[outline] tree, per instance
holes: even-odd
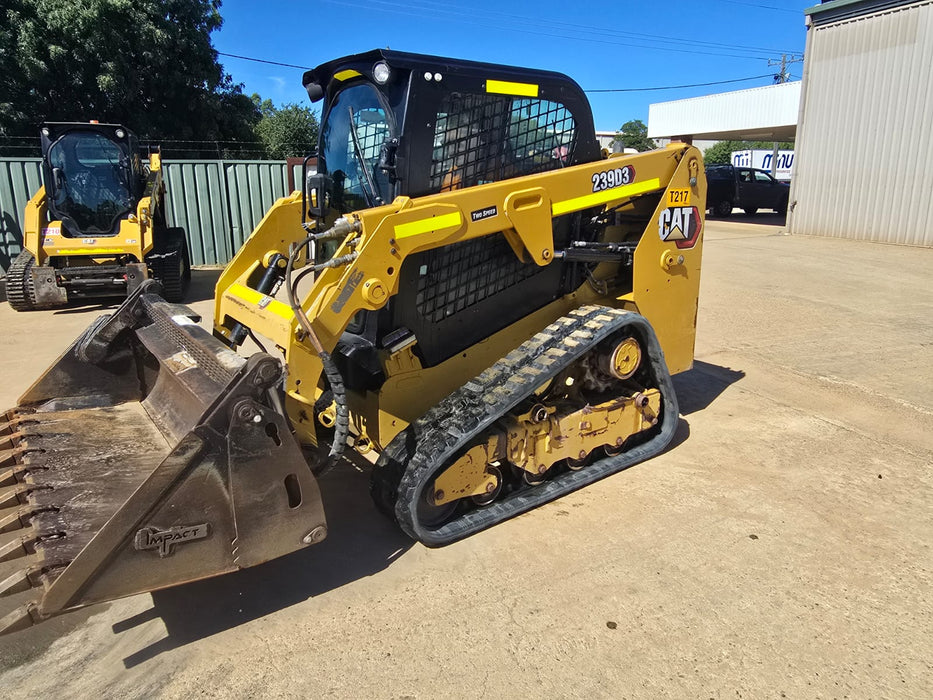
[[[773,142],[755,141],[743,141],[728,140],[724,141],[720,141],[704,151],[704,161],[706,165],[721,164],[731,164],[731,152],[736,151],[762,149],[771,151],[774,146]],[[793,143],[779,143],[779,149],[793,149]]]
[[[319,125],[316,115],[310,108],[290,103],[276,108],[269,99],[261,101],[259,95],[253,94],[252,100],[261,116],[255,128],[256,138],[261,142],[266,155],[271,158],[301,157],[307,155],[316,149]]]
[[[651,150],[657,148],[655,142],[647,137],[647,126],[640,120],[632,120],[623,124],[614,139],[613,143],[620,143],[623,148],[632,148],[640,152]]]
[[[720,141],[704,151],[704,161],[706,165],[721,164],[731,164],[731,151],[742,150],[746,149],[745,142],[741,141],[725,140],[727,141]]]
[[[34,135],[43,120],[79,121],[92,119],[123,123],[142,136],[221,141],[252,138],[252,128],[259,118],[253,103],[225,73],[210,42],[210,34],[221,26],[220,0],[6,0],[0,14],[0,71],[5,85],[0,95],[0,135]]]

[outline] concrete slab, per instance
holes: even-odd
[[[780,227],[738,219],[707,224],[695,369],[676,378],[684,418],[675,446],[664,455],[441,551],[410,544],[369,506],[365,474],[352,468],[331,473],[322,484],[332,534],[322,545],[243,573],[102,606],[0,640],[0,681],[8,697],[442,697],[929,697],[933,691],[931,656],[933,503],[933,251],[783,235]],[[0,403],[11,405],[30,380],[91,320],[89,310],[19,315],[0,304]],[[209,318],[209,301],[196,303]]]

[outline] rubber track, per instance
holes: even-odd
[[[381,455],[373,472],[372,495],[383,511],[391,510],[400,527],[410,536],[429,546],[442,546],[472,534],[658,454],[664,450],[674,435],[678,418],[678,409],[672,383],[659,343],[648,321],[638,314],[600,306],[585,306],[556,321],[439,403],[395,438]],[[540,485],[519,490],[485,508],[472,509],[435,530],[422,529],[415,521],[416,505],[427,483],[466,445],[540,386],[591,350],[601,341],[626,327],[633,327],[645,342],[654,384],[661,392],[662,400],[659,432],[649,440],[619,455],[598,460],[577,471],[570,471]]]
[[[183,273],[179,268],[179,258],[183,258],[186,269],[190,269],[190,263],[184,231],[178,228],[166,229],[163,235],[165,239],[162,252],[170,254],[174,253],[178,257],[160,258],[151,259],[147,261],[155,279],[162,285],[163,290],[162,295],[167,301],[175,303],[183,302],[188,288],[188,282],[184,277],[191,272]]]
[[[30,272],[35,257],[24,249],[10,265],[6,280],[6,296],[11,307],[18,311],[34,310],[39,308],[35,302],[35,295],[33,289],[33,283]]]

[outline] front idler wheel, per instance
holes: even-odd
[[[431,529],[435,529],[443,525],[454,515],[458,505],[458,500],[437,504],[436,500],[443,499],[443,491],[435,491],[434,484],[429,487],[425,488],[417,503],[416,512],[418,519],[422,526]]]

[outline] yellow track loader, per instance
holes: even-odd
[[[556,73],[379,50],[331,61],[303,76],[311,101],[323,100],[317,172],[272,207],[218,280],[212,334],[189,308],[164,300],[155,281],[145,281],[114,314],[99,318],[23,396],[0,425],[1,558],[17,565],[0,589],[16,596],[38,587],[42,595],[9,614],[1,626],[8,632],[73,608],[242,569],[319,542],[328,532],[316,476],[351,449],[373,458],[371,492],[376,504],[413,538],[431,547],[453,542],[661,453],[674,435],[679,413],[670,375],[692,367],[706,191],[701,154],[684,143],[637,155],[608,155],[599,149],[587,100],[575,81]],[[236,352],[249,336],[268,349],[245,358]]]
[[[149,278],[160,281],[165,299],[182,302],[190,279],[189,253],[184,229],[167,227],[165,219],[165,190],[158,148],[147,151],[148,166],[142,160],[137,137],[123,125],[92,123],[45,123],[41,128],[43,185],[28,203],[25,211],[23,250],[11,264],[7,276],[7,298],[13,310],[22,311],[55,307],[72,301],[98,297],[127,296]]]

